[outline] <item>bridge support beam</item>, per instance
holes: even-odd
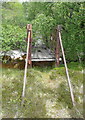
[[[27,42],[28,40],[29,39],[29,46],[28,50],[29,48],[28,52],[29,50],[28,57],[28,66],[31,67],[32,67],[31,55],[32,43],[32,25],[31,24],[27,24]],[[30,31],[30,36],[28,36],[28,34]],[[29,38],[28,38],[28,37],[29,37]]]
[[[59,66],[60,62],[59,63],[60,53],[60,45],[59,34],[60,30],[61,32],[61,28],[58,24],[57,30],[56,28],[57,32],[57,36],[56,37],[57,41],[55,54],[56,58],[56,66]]]

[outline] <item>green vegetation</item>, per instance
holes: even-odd
[[[2,68],[2,70],[0,69],[1,74],[0,79],[0,84],[2,81],[2,113],[4,118],[15,118],[13,117],[20,118],[18,117],[27,118],[64,118],[74,118],[78,117],[79,118],[83,117],[83,71],[82,67],[85,67],[83,63],[85,56],[83,52],[85,50],[84,35],[84,7],[85,3],[83,2],[47,2],[23,2],[22,4],[18,2],[4,2],[3,1],[1,10],[2,12],[2,34],[0,38],[1,38],[2,42],[2,51],[6,52],[10,50],[15,50],[19,49],[23,51],[26,51],[26,41],[24,40],[27,35],[26,34],[26,24],[32,24],[32,36],[33,40],[32,44],[35,45],[35,44],[40,38],[44,42],[47,47],[52,49],[54,52],[56,45],[56,29],[57,25],[62,25],[62,40],[65,52],[66,58],[68,64],[68,68],[71,80],[73,86],[73,90],[76,103],[76,109],[72,107],[72,103],[71,101],[70,94],[66,77],[65,73],[65,69],[63,64],[59,66],[61,67],[55,68],[48,67],[44,68],[36,67],[29,69],[28,70],[27,75],[27,79],[26,92],[25,101],[23,106],[21,109],[22,94],[23,82],[24,70],[16,69],[11,69],[7,68],[7,69]]]
[[[84,60],[84,56],[83,52],[85,47],[84,38],[84,5],[85,3],[81,2],[82,3],[76,2],[72,3],[68,2],[50,2],[52,3],[46,2],[23,2],[22,4],[18,2],[3,2],[2,5],[2,50],[5,51],[12,49],[20,49],[24,51],[26,51],[26,44],[24,39],[26,36],[26,29],[25,31],[26,24],[32,24],[33,28],[33,46],[37,40],[41,37],[46,46],[52,48],[52,50],[54,50],[56,46],[55,47],[56,39],[56,29],[57,25],[61,24],[62,26],[62,39],[65,51],[67,61],[80,61]]]
[[[2,88],[2,102],[3,100],[2,107],[3,117],[7,117],[11,118],[18,117],[26,117],[41,118],[41,117],[45,118],[54,117],[58,118],[71,117],[82,117],[83,115],[83,73],[81,72],[82,68],[81,66],[81,70],[75,70],[71,68],[71,70],[69,67],[71,81],[73,86],[74,96],[75,94],[76,108],[79,111],[77,111],[72,107],[72,103],[71,101],[70,94],[66,77],[64,67],[54,68],[47,68],[33,67],[35,68],[28,69],[27,77],[26,94],[24,103],[23,108],[21,108],[21,104],[22,96],[21,98],[22,92],[23,80],[24,72],[23,70],[15,69],[2,69],[2,73],[3,73],[0,79],[2,82],[3,87]],[[78,68],[79,64],[77,67]]]

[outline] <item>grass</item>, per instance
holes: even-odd
[[[65,72],[65,68],[62,66],[61,66],[57,68],[52,68],[48,67],[44,68],[36,67],[29,69],[28,70],[27,75],[26,94],[24,104],[22,108],[21,109],[21,104],[22,96],[21,98],[22,93],[23,79],[24,74],[24,70],[14,69],[6,69],[2,68],[2,76],[0,79],[1,82],[2,80],[2,102],[3,100],[2,107],[2,113],[4,118],[12,118],[17,117],[17,118],[21,117],[26,118],[62,118],[83,117],[83,91],[82,93],[83,87],[83,80],[82,67],[79,68],[80,65],[78,63],[76,66],[76,70],[75,70],[74,66],[72,70],[72,62],[69,66],[68,64],[69,68],[70,76],[73,87],[76,104],[76,108],[79,112],[78,114],[72,106],[72,104],[71,99],[66,77]]]

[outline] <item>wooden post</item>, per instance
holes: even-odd
[[[29,31],[30,33],[29,44],[29,48],[28,59],[28,63],[29,67],[32,67],[31,54],[32,42],[32,26],[33,25],[29,24],[27,26],[27,35]]]
[[[55,55],[56,53],[56,66],[59,66],[60,62],[59,64],[60,52],[60,47],[59,34],[59,29],[57,27],[57,41],[56,50]]]
[[[73,106],[75,106],[74,95],[73,96],[73,91],[70,79],[67,66],[65,57],[64,50],[61,38],[61,32],[60,34],[61,27],[62,26],[58,25],[59,33],[59,38],[62,52],[63,56],[63,58],[65,66],[67,78],[70,91],[72,102]]]
[[[29,58],[29,47],[31,34],[31,28],[29,24],[27,26],[27,52],[26,59],[25,68],[24,75],[23,86],[22,97],[22,101],[21,105],[23,106],[25,94],[26,86],[27,78],[26,80],[27,70],[28,62],[30,61]]]

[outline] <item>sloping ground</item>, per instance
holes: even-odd
[[[79,70],[80,71],[69,69],[72,83],[75,97],[76,105],[76,109],[72,107],[72,105],[69,90],[66,77],[65,76],[65,69],[62,67],[58,68],[49,69],[45,68],[33,68],[28,70],[27,80],[26,91],[26,95],[24,104],[22,108],[21,107],[21,100],[23,81],[24,70],[10,69],[2,69],[2,73],[3,73],[0,79],[2,82],[3,87],[2,88],[2,102],[3,100],[2,107],[2,113],[4,118],[13,118],[15,117],[20,118],[18,117],[27,118],[51,118],[73,118],[71,117],[79,118],[83,117],[83,73]]]

